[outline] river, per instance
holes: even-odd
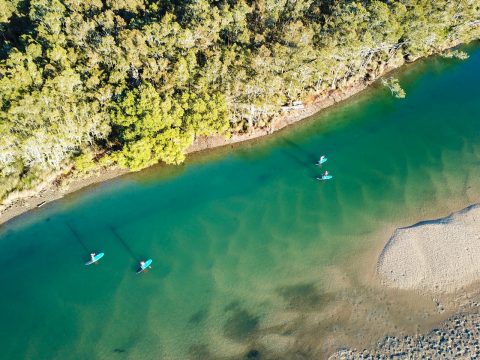
[[[480,179],[480,47],[467,46],[471,58],[465,61],[435,57],[412,64],[396,73],[408,96],[402,100],[392,97],[387,89],[377,84],[361,94],[302,123],[270,137],[245,144],[193,155],[180,167],[159,166],[89,188],[24,215],[2,226],[0,234],[0,343],[3,359],[264,359],[323,359],[340,346],[368,346],[386,333],[421,332],[447,316],[453,307],[440,312],[429,296],[383,289],[375,275],[376,256],[395,228],[449,213],[479,200]],[[139,276],[135,271],[140,259],[153,258],[153,268]],[[84,266],[91,251],[106,253],[98,265]],[[321,183],[314,178],[327,169],[334,178]],[[329,157],[321,170],[314,165],[321,153]]]

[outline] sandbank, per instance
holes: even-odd
[[[379,257],[377,265],[377,271],[383,284],[389,287],[408,290],[417,290],[434,293],[441,292],[446,293],[453,292],[472,284],[480,279],[480,204],[474,204],[460,211],[443,218],[425,221],[406,227],[397,229],[385,246]]]

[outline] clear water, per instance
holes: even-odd
[[[477,200],[480,188],[480,48],[469,46],[470,59],[464,62],[434,58],[410,66],[397,74],[408,94],[405,100],[394,99],[385,88],[379,86],[296,127],[257,142],[193,156],[183,167],[158,167],[97,186],[32,212],[4,226],[0,234],[0,342],[2,359],[142,359],[300,358],[322,358],[339,346],[360,346],[387,332],[415,331],[437,318],[430,298],[383,290],[374,276],[376,255],[395,227],[430,217],[445,215]],[[147,274],[135,274],[139,259],[153,258],[153,267]],[[84,267],[91,251],[106,252],[98,266]],[[326,168],[334,177],[333,181],[319,183],[313,179]],[[320,171],[314,164],[322,153],[330,158]]]

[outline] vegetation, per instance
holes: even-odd
[[[388,65],[394,65],[443,50],[450,45],[480,38],[480,3],[475,0],[356,0],[46,0],[0,0],[0,178],[0,200],[14,191],[33,187],[49,175],[68,169],[88,171],[102,165],[114,164],[131,169],[139,169],[159,161],[178,163],[184,159],[185,151],[197,136],[229,133],[266,125],[282,106],[311,95],[319,95],[376,77]]]
[[[392,94],[393,95],[397,98],[405,98],[406,94],[404,90],[400,85],[398,79],[392,77],[388,77],[390,78],[382,79],[382,84],[390,90]]]
[[[469,58],[469,56],[466,52],[458,50],[448,50],[444,52],[440,55],[446,58],[456,58],[461,60],[465,60]]]

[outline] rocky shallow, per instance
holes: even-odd
[[[406,336],[402,338],[387,336],[376,345],[375,349],[365,349],[361,350],[353,349],[343,349],[338,351],[329,358],[329,360],[352,359],[480,359],[480,313],[473,314],[461,314],[453,316],[443,324],[440,328],[434,329],[425,335]]]

